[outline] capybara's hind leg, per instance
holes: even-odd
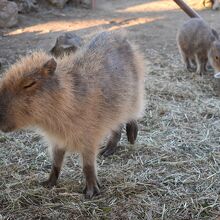
[[[122,125],[117,129],[119,130],[116,130],[112,131],[111,135],[107,143],[106,147],[105,147],[101,150],[100,155],[102,155],[106,157],[110,155],[114,154],[117,148],[117,145],[121,138],[121,134],[123,126]]]
[[[192,59],[189,59],[191,72],[196,72],[197,67],[196,60],[194,58],[190,58]]]
[[[83,192],[85,194],[85,198],[89,199],[96,195],[100,194],[100,189],[99,191],[100,185],[97,178],[96,171],[96,154],[93,152],[89,151],[82,154],[83,164],[83,170],[86,180],[86,185]]]
[[[189,72],[193,72],[197,69],[193,68],[193,66],[192,66],[190,61],[191,61],[188,57],[184,55],[183,58],[186,68]]]
[[[181,54],[183,62],[184,62],[186,68],[189,72],[193,72],[194,70],[192,66],[191,65],[189,57],[188,57],[184,51],[180,48],[179,50]]]
[[[198,54],[196,58],[197,60],[197,73],[201,75],[201,76],[206,73],[206,67],[208,60],[207,58],[200,54]]]
[[[49,177],[48,180],[45,181],[41,183],[44,187],[51,188],[56,185],[58,177],[59,177],[60,172],[62,165],[63,159],[65,154],[65,150],[59,149],[60,148],[55,148],[53,149],[52,150],[52,159],[53,159],[51,172]]]
[[[137,121],[135,120],[133,120],[129,122],[126,124],[126,132],[128,141],[132,144],[134,144],[135,141],[137,137],[138,132],[138,128]]]

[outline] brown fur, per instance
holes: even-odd
[[[24,57],[10,68],[6,73],[1,83],[0,90],[0,129],[6,132],[24,128],[32,127],[37,129],[50,143],[53,160],[52,170],[48,185],[54,185],[57,180],[65,151],[77,151],[82,155],[83,163],[83,168],[86,179],[85,195],[90,198],[94,195],[99,193],[99,185],[97,179],[95,162],[100,143],[109,132],[117,130],[123,124],[137,119],[141,114],[143,110],[144,80],[143,63],[143,59],[135,47],[129,43],[124,34],[115,32],[103,32],[96,36],[87,44],[73,54],[55,59],[48,55],[42,51],[33,53],[31,56]]]
[[[215,70],[216,73],[220,71],[220,41],[218,40],[219,41],[214,41],[212,44],[210,49],[208,53],[209,60],[211,65]]]
[[[66,33],[64,34],[59,36],[56,40],[56,42],[54,46],[50,51],[51,54],[56,57],[60,57],[64,55],[65,53],[69,54],[74,52],[81,47],[82,47],[83,43],[83,39],[82,39],[77,35],[73,33]]]
[[[207,62],[209,61],[217,73],[220,69],[220,64],[213,55],[214,54],[220,58],[220,49],[216,45],[220,43],[218,34],[215,30],[210,28],[202,19],[198,18],[192,18],[182,26],[178,32],[177,37],[177,42],[179,50],[181,54],[186,67],[190,71],[194,71],[197,67],[197,73],[201,74],[201,75],[207,71]],[[215,53],[212,53],[214,49]]]

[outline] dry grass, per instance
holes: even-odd
[[[140,122],[140,130],[138,140],[134,146],[128,145],[124,135],[117,153],[109,158],[98,158],[99,175],[102,186],[101,195],[90,200],[85,200],[82,194],[84,180],[78,156],[72,155],[68,156],[57,187],[50,190],[41,187],[39,182],[47,178],[50,168],[50,162],[45,145],[35,133],[21,132],[10,134],[0,134],[0,219],[99,219],[103,220],[112,219],[133,220],[137,219],[154,220],[215,220],[220,214],[219,186],[220,182],[220,100],[213,89],[213,81],[210,74],[203,77],[184,71],[177,52],[170,49],[173,42],[169,42],[163,49],[164,44],[157,31],[147,33],[139,26],[130,28],[131,36],[142,49],[146,59],[146,109],[144,117]],[[162,46],[155,49],[147,44],[154,36],[159,37],[158,41]],[[9,63],[22,51],[27,51],[25,47],[18,47],[17,55],[10,56]],[[154,27],[149,25],[148,29],[152,31]],[[4,51],[10,42],[7,41]]]
[[[165,57],[152,50],[145,50],[146,54],[152,57],[153,62],[148,63],[148,74],[146,78],[146,84],[147,102],[145,115],[140,124],[140,135],[135,146],[129,146],[124,138],[121,143],[121,147],[113,157],[98,159],[99,169],[99,174],[102,184],[101,195],[90,201],[84,199],[81,193],[83,186],[83,179],[80,164],[77,156],[68,156],[57,188],[50,190],[42,188],[38,182],[46,178],[49,171],[50,165],[45,146],[36,135],[29,133],[19,133],[7,135],[0,134],[0,174],[1,178],[0,191],[0,212],[3,217],[11,219],[146,219],[215,219],[220,212],[219,189],[220,175],[219,166],[220,160],[219,139],[220,127],[220,99],[214,96],[209,76],[203,78],[183,71],[178,59]]]

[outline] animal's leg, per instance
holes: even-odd
[[[87,198],[89,199],[96,195],[100,194],[100,190],[99,189],[100,185],[97,178],[96,171],[96,153],[90,151],[82,153],[83,165],[83,170],[86,180],[86,185],[84,190],[85,198]]]
[[[197,65],[196,64],[195,58],[193,58],[189,59],[189,60],[191,68],[192,71],[195,72],[196,72]]]
[[[128,141],[132,144],[134,144],[135,141],[137,137],[138,132],[138,128],[137,121],[135,120],[133,120],[129,122],[126,124],[126,132]]]
[[[121,138],[121,134],[123,126],[121,124],[118,129],[119,130],[116,130],[112,131],[111,135],[107,143],[106,148],[105,146],[103,150],[101,150],[100,154],[104,156],[108,156],[113,154],[116,150],[117,149],[117,145]]]
[[[186,55],[184,51],[183,52],[181,48],[180,50],[180,54],[181,52],[182,59],[184,63],[186,68],[189,72],[193,72],[194,70],[191,66],[189,57]]]
[[[204,73],[205,75],[206,70],[206,66],[208,61],[209,60],[202,55],[198,54],[196,57],[197,66],[197,70],[196,72],[202,76]]]
[[[63,159],[65,154],[65,150],[54,147],[52,150],[52,167],[50,175],[47,181],[42,182],[42,185],[46,187],[50,188],[56,185],[58,177],[59,177],[60,172],[62,165]]]

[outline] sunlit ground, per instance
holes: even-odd
[[[148,16],[144,16],[140,18],[125,19],[124,23],[124,16],[130,13],[137,13],[142,12],[140,13],[147,12],[158,12],[167,11],[167,12],[179,9],[179,8],[173,1],[169,0],[160,0],[162,1],[155,0],[157,1],[148,2],[143,4],[139,4],[121,9],[114,9],[114,4],[111,10],[112,10],[112,14],[117,13],[121,14],[122,19],[118,18],[116,20],[116,26],[110,27],[110,29],[117,29],[123,27],[128,27],[136,25],[141,24],[152,22],[158,20],[164,19],[164,16],[160,16],[154,17],[152,14]],[[22,33],[26,33],[37,32],[38,34],[42,34],[52,32],[71,31],[75,31],[87,28],[98,27],[100,28],[102,26],[107,25],[110,23],[109,19],[87,19],[82,20],[78,19],[71,20],[73,21],[61,19],[63,20],[51,21],[47,22],[28,26],[29,27],[19,28],[8,32],[8,35],[16,35]],[[193,7],[198,10],[204,7],[200,1],[188,0],[187,3]]]
[[[118,12],[132,12],[130,13],[139,12],[153,12],[168,11],[175,10],[179,9],[179,6],[175,5],[177,4],[171,0],[160,0],[162,1],[154,0],[156,1],[148,2],[146,3],[133,6],[118,10]],[[202,1],[188,0],[184,1],[189,5],[197,10],[204,8],[203,4],[202,6]]]

